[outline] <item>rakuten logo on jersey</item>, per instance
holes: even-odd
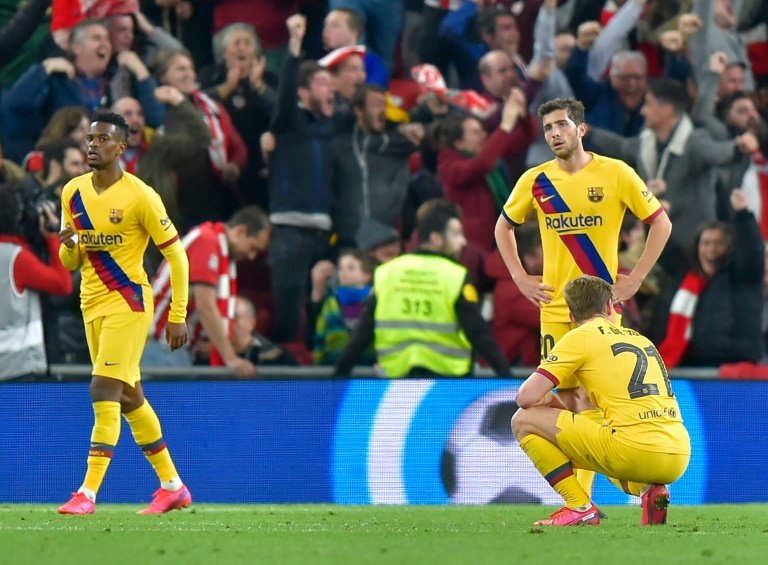
[[[80,241],[87,247],[101,248],[109,246],[119,245],[123,245],[123,236],[120,234],[108,234],[97,232],[85,231],[80,234]]]
[[[588,228],[603,226],[603,218],[599,215],[587,215],[579,214],[578,216],[566,214],[545,215],[545,225],[547,229],[551,229],[561,233],[565,233],[573,231],[579,231]]]

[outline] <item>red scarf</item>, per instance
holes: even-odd
[[[220,119],[220,110],[216,101],[198,89],[192,95],[193,100],[197,108],[201,111],[204,120],[209,128],[212,136],[212,140],[208,148],[209,158],[213,171],[217,176],[221,173],[221,169],[227,162],[227,140]]]
[[[667,324],[667,330],[666,335],[658,349],[668,369],[674,368],[679,364],[687,349],[692,335],[693,325],[693,318],[698,300],[707,283],[707,277],[690,270],[685,276],[673,299]]]
[[[752,163],[756,170],[759,188],[761,206],[760,215],[760,229],[763,240],[768,241],[768,161],[760,150],[758,150],[751,154],[752,159]]]

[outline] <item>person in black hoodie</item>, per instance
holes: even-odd
[[[764,353],[761,329],[763,302],[764,246],[755,217],[747,208],[747,197],[742,189],[734,189],[731,194],[731,204],[735,212],[730,223],[710,222],[700,227],[694,242],[694,260],[689,268],[678,269],[673,275],[676,282],[667,286],[667,299],[661,302],[664,306],[656,323],[651,324],[652,328],[666,329],[666,333],[654,339],[668,368],[678,366],[719,366],[726,363],[758,362]],[[683,261],[662,258],[662,265],[686,265]]]
[[[270,220],[274,228],[269,252],[272,274],[272,289],[275,308],[275,322],[272,338],[278,343],[294,341],[299,334],[301,314],[311,267],[328,253],[334,223],[332,219],[337,201],[332,175],[333,106],[334,90],[330,74],[314,61],[300,62],[301,45],[306,29],[306,17],[296,14],[286,20],[290,38],[281,77],[276,112],[270,129],[275,139],[275,150],[271,157],[269,185]]]

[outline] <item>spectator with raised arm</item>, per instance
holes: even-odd
[[[215,64],[202,69],[199,78],[204,91],[224,106],[231,117],[234,125],[248,148],[248,162],[239,179],[239,185],[244,201],[268,209],[267,166],[261,149],[260,138],[268,129],[275,108],[277,93],[269,84],[266,74],[266,58],[262,52],[260,40],[252,26],[246,23],[236,22],[221,29],[214,37],[214,50]]]
[[[748,209],[746,194],[740,189],[734,189],[731,194],[731,204],[735,213],[730,223],[708,222],[701,226],[692,240],[693,250],[692,261],[675,261],[674,284],[668,286],[661,311],[651,327],[664,332],[654,337],[667,368],[681,366],[718,366],[725,363],[756,362],[762,358],[764,346],[761,330],[763,303],[764,246],[755,217]]]
[[[181,232],[186,231],[193,225],[209,220],[220,221],[244,203],[238,184],[241,174],[248,162],[248,150],[226,109],[217,101],[200,89],[193,60],[188,51],[162,52],[159,57],[156,72],[161,84],[173,87],[190,100],[197,109],[202,119],[210,131],[211,141],[207,148],[200,148],[196,157],[188,161],[183,169],[178,172],[179,205],[182,219]],[[178,115],[169,115],[165,126],[173,130]]]
[[[334,88],[330,73],[314,61],[301,62],[301,48],[306,29],[306,17],[296,13],[285,22],[290,34],[289,53],[285,56],[276,110],[271,127],[276,143],[270,164],[269,190],[270,198],[270,219],[273,225],[273,234],[269,254],[272,276],[272,289],[275,306],[275,321],[272,337],[278,343],[294,341],[299,335],[301,316],[311,267],[329,253],[338,186],[333,182]]]
[[[535,118],[528,113],[526,98],[519,89],[514,89],[506,100],[500,125],[496,130],[488,134],[479,120],[469,115],[446,118],[435,131],[442,146],[438,158],[438,176],[443,184],[445,197],[462,207],[467,240],[490,252],[494,246],[494,233],[489,228],[495,221],[517,178],[511,175],[506,160],[514,154],[524,155],[538,133],[538,125]]]
[[[59,108],[67,106],[84,106],[90,114],[100,108],[108,107],[116,100],[125,95],[135,96],[141,103],[149,125],[157,127],[164,122],[164,107],[154,99],[153,93],[157,84],[142,61],[135,53],[128,51],[117,54],[117,62],[130,72],[130,82],[117,88],[111,81],[113,76],[108,69],[113,51],[106,24],[100,20],[86,19],[73,27],[70,46],[71,60],[68,56],[50,57],[30,67],[2,97],[4,139],[13,139],[14,153],[23,155],[32,148],[43,126]]]

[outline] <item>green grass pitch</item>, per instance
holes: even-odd
[[[533,528],[532,521],[546,516],[553,509],[537,506],[439,506],[235,505],[196,504],[190,509],[159,516],[136,516],[139,506],[103,504],[92,517],[58,516],[55,505],[0,505],[0,564],[124,564],[139,565],[182,563],[347,564],[390,563],[440,565],[456,564],[513,563],[560,565],[585,563],[600,565],[724,563],[739,565],[768,562],[768,505],[717,505],[671,508],[667,526],[639,527],[639,507],[602,507],[608,516],[599,527]]]

